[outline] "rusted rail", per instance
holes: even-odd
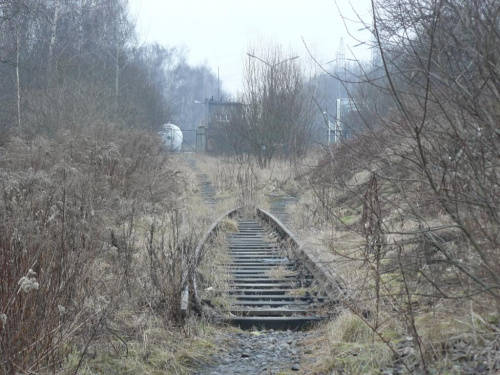
[[[311,252],[308,248],[304,246],[286,226],[278,219],[270,213],[262,209],[258,208],[257,213],[260,218],[274,228],[280,236],[281,240],[287,243],[296,256],[321,284],[328,296],[330,300],[334,301],[339,300],[345,297],[344,292],[331,273]]]
[[[202,260],[204,255],[202,251],[205,245],[211,241],[217,234],[220,224],[224,219],[231,218],[238,214],[242,207],[238,207],[227,211],[211,224],[200,240],[195,250],[195,269],[191,272],[187,272],[183,277],[185,288],[182,293],[181,298],[181,311],[186,311],[189,307],[189,300],[191,299],[194,305],[194,309],[201,312],[201,302],[198,295],[198,290],[196,273],[196,269]],[[193,293],[192,298],[190,298],[189,291],[191,289]],[[187,279],[191,273],[191,280],[187,281]]]
[[[228,234],[230,262],[221,266],[221,270],[230,275],[228,282],[228,290],[214,291],[220,295],[226,295],[230,306],[217,318],[225,322],[237,325],[244,329],[254,326],[264,326],[270,328],[298,328],[320,320],[326,316],[325,303],[338,301],[341,297],[342,291],[328,273],[326,269],[295,237],[275,216],[261,209],[257,209],[257,217],[236,217],[241,210],[235,209],[228,212],[212,224],[196,249],[197,255],[201,254],[203,246],[216,231],[221,220],[227,217],[234,217],[238,223],[238,232]],[[199,303],[195,277],[193,284],[195,301]],[[208,299],[202,302],[210,305],[212,300]]]

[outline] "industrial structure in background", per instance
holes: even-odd
[[[337,80],[336,85],[336,89],[334,93],[335,107],[335,116],[332,116],[327,109],[323,112],[325,122],[327,125],[326,144],[336,143],[347,134],[344,130],[345,124],[345,116],[349,113],[350,105],[350,100],[346,89],[347,75],[347,69],[343,39],[341,37],[339,47],[336,53],[335,63],[335,70],[331,75]],[[330,117],[335,120],[331,122]]]
[[[347,66],[343,38],[341,38],[335,61],[336,62],[334,75],[338,81],[335,103],[335,108],[336,110],[334,120],[333,122],[328,119],[327,140],[327,144],[335,143],[343,139],[349,138],[355,133],[355,129],[349,125],[349,115],[354,112],[358,112],[357,104],[351,98],[346,86],[348,82],[347,71]],[[329,116],[331,115],[327,112],[323,112],[324,115]]]
[[[163,125],[161,130],[159,134],[161,136],[168,151],[176,152],[180,152],[183,140],[183,135],[181,129],[177,126],[173,124],[169,123]]]
[[[228,126],[232,118],[242,108],[243,104],[238,102],[224,101],[216,101],[213,97],[209,99],[207,97],[203,102],[195,101],[196,104],[204,105],[203,111],[198,114],[197,124],[196,129],[189,128],[188,124],[182,131],[178,126],[169,123],[162,126],[162,130],[159,133],[163,140],[169,151],[180,152],[182,147],[182,152],[223,152],[225,147],[228,147],[225,141],[227,137]]]
[[[380,102],[381,98],[380,95],[371,98],[361,97],[353,98],[347,87],[349,83],[355,80],[349,76],[345,52],[343,38],[341,38],[335,61],[336,62],[334,75],[338,81],[335,104],[336,113],[333,122],[328,119],[328,125],[327,144],[338,142],[339,140],[351,138],[355,134],[363,130],[363,127],[359,125],[361,119],[357,114],[373,105],[374,101]],[[379,46],[374,33],[372,33],[371,48],[371,70],[368,74],[370,80],[374,80],[381,79],[385,73],[382,63]],[[327,112],[323,112],[324,115],[330,117]]]
[[[204,118],[200,120],[200,122],[197,128],[196,139],[196,152],[213,152],[222,151],[221,148],[225,147],[224,140],[225,130],[233,115],[242,108],[243,103],[226,101],[215,101],[213,97],[204,101],[205,109]]]
[[[352,137],[356,132],[356,127],[351,123],[354,117],[350,116],[353,112],[358,112],[357,104],[349,98],[336,98],[336,113],[335,117],[332,116],[327,112],[323,112],[328,128],[327,129],[327,144],[339,142],[340,140]],[[329,120],[331,116],[335,121]]]

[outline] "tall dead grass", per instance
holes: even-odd
[[[245,206],[258,207],[267,209],[269,205],[268,196],[277,196],[296,195],[301,191],[302,187],[295,177],[306,169],[306,165],[295,168],[291,166],[285,161],[276,160],[271,163],[268,168],[261,168],[257,160],[249,157],[243,161],[235,157],[213,157],[204,155],[203,157],[195,156],[198,167],[207,174],[217,192],[218,198],[222,200],[236,197],[235,205],[240,206]]]
[[[79,360],[73,364],[76,372],[88,354],[97,355],[100,342],[121,342],[112,349],[121,355],[127,341],[146,328],[151,316],[160,316],[165,326],[181,321],[179,298],[186,281],[185,273],[192,270],[192,259],[196,241],[204,224],[200,211],[190,214],[193,201],[188,176],[179,159],[163,152],[160,141],[154,136],[140,131],[120,130],[113,126],[100,124],[77,133],[63,132],[50,139],[40,137],[30,140],[15,135],[4,145],[0,158],[0,315],[0,372],[7,374],[57,371],[70,353],[77,353]],[[122,318],[131,314],[136,318]]]
[[[485,268],[481,258],[465,235],[439,203],[439,199],[411,162],[411,149],[406,141],[394,142],[386,128],[369,135],[359,134],[355,139],[331,147],[305,177],[310,189],[301,195],[289,225],[310,244],[320,259],[326,263],[348,296],[343,305],[352,312],[364,318],[374,332],[383,336],[388,322],[395,321],[401,329],[390,334],[386,345],[395,349],[402,337],[412,337],[414,356],[405,362],[418,362],[422,367],[439,366],[438,362],[448,355],[442,348],[447,346],[446,341],[457,335],[465,336],[469,346],[472,338],[482,337],[485,353],[497,328],[485,318],[498,315],[495,293],[486,287],[495,285]],[[480,231],[481,226],[489,227],[487,216],[483,215],[477,222],[473,233],[487,241]],[[428,328],[438,326],[442,331],[442,335],[431,335]],[[449,323],[455,319],[468,324]],[[478,320],[487,323],[475,324]]]

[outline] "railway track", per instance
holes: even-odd
[[[226,307],[217,317],[220,321],[248,329],[254,327],[271,329],[297,329],[325,319],[325,304],[329,302],[328,294],[322,287],[321,282],[307,266],[293,250],[294,245],[288,238],[284,238],[283,231],[258,217],[240,217],[236,219],[239,231],[227,235],[228,244],[229,262],[220,265],[220,273],[228,275],[227,290],[215,291],[218,299],[222,294],[227,302]],[[264,211],[260,211],[261,216],[265,215],[286,231],[283,225],[275,218]],[[204,300],[205,304],[212,305],[209,298]]]

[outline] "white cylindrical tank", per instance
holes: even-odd
[[[177,152],[181,152],[181,146],[183,141],[183,137],[182,132],[179,127],[173,124],[169,123],[163,125],[161,130],[159,134],[162,138],[169,151]]]

